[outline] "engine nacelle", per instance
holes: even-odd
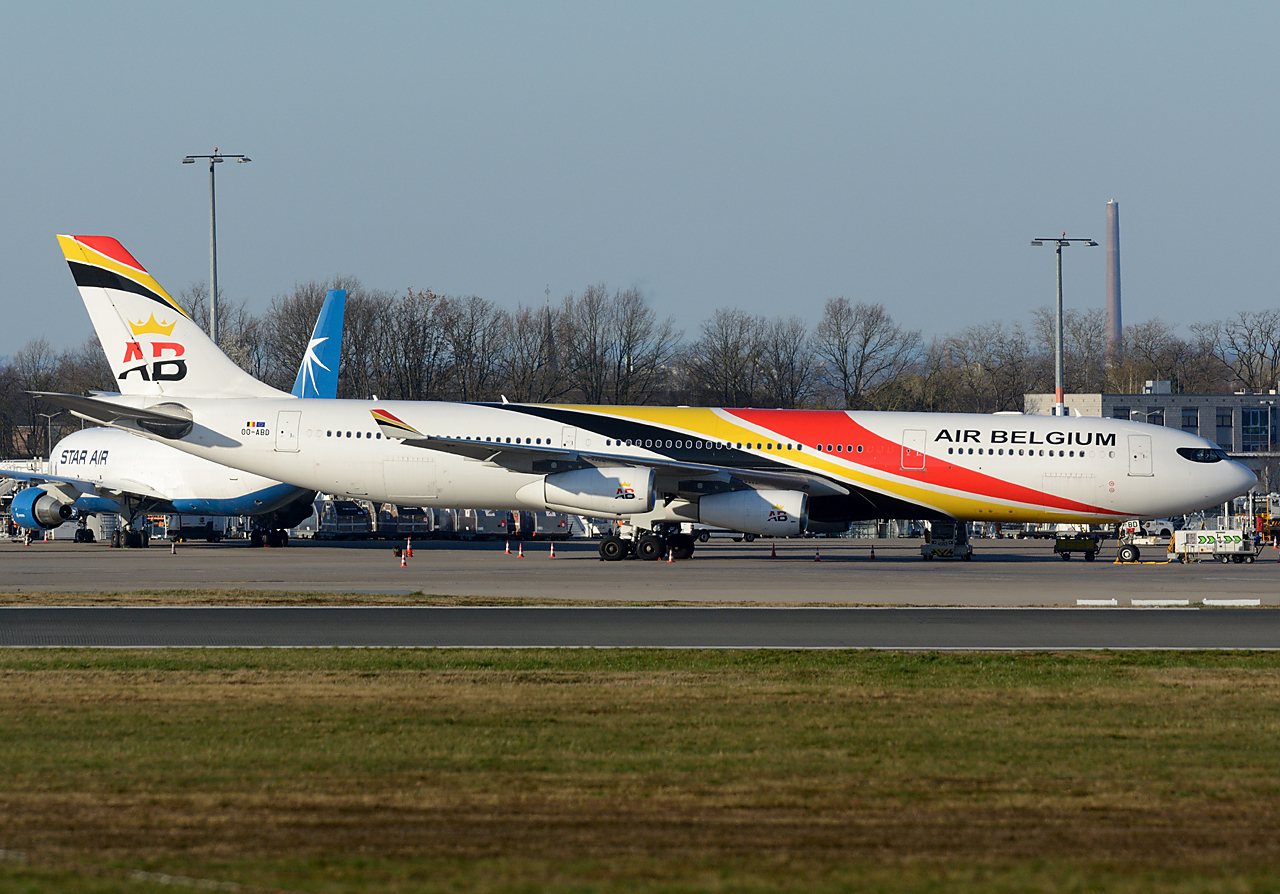
[[[14,496],[11,505],[11,517],[15,524],[28,529],[40,528],[49,529],[57,527],[74,515],[73,504],[61,501],[40,487],[31,487],[23,490]]]
[[[549,510],[600,517],[620,518],[653,510],[655,498],[653,470],[633,467],[587,468],[548,475],[541,481],[526,485],[516,495],[526,504],[536,506],[540,501]]]
[[[753,534],[779,536],[795,536],[804,532],[808,523],[806,494],[794,491],[768,490],[741,490],[701,497],[698,502],[699,521],[705,524]]]

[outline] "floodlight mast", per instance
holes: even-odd
[[[247,163],[252,160],[244,155],[232,155],[220,154],[216,146],[213,155],[188,155],[182,159],[182,164],[193,164],[196,159],[209,159],[210,231],[210,283],[209,306],[209,336],[216,346],[219,340],[217,309],[216,227],[215,182],[214,165],[228,159],[234,159],[239,163]]]
[[[1074,242],[1082,243],[1087,246],[1097,247],[1098,243],[1090,238],[1067,238],[1064,231],[1061,237],[1051,238],[1039,238],[1032,240],[1031,246],[1042,246],[1046,241],[1056,244],[1056,286],[1055,345],[1055,393],[1054,416],[1067,416],[1065,405],[1063,348],[1063,303],[1062,280],[1062,249]]]

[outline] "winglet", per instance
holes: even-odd
[[[422,439],[424,435],[386,410],[374,409],[370,412],[382,433],[388,438],[401,439]]]

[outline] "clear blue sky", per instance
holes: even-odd
[[[883,301],[899,319],[937,335],[990,319],[1021,320],[1053,299],[1053,250],[1029,247],[1030,238],[1061,232],[1103,240],[1106,200],[1120,201],[1125,322],[1160,316],[1178,325],[1276,305],[1277,26],[1278,4],[1087,3],[1049,4],[378,3],[9,3],[0,66],[0,179],[4,324],[0,329],[0,356],[41,335],[60,348],[81,342],[91,331],[53,234],[114,234],[173,292],[207,277],[207,168],[179,164],[185,153],[248,153],[253,164],[219,166],[219,277],[226,295],[259,311],[296,282],[350,272],[372,287],[483,295],[511,308],[595,283],[640,287],[691,336],[717,306],[816,319],[828,297]],[[1071,249],[1065,267],[1068,306],[1104,304],[1104,249]]]

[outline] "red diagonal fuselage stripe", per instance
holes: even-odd
[[[888,451],[878,455],[890,457],[895,467],[902,446],[870,431],[842,411],[809,411],[726,409],[726,413],[808,446],[838,441],[843,444],[860,444],[877,447]],[[975,496],[1067,510],[1120,515],[1124,514],[1051,495],[962,467],[937,456],[928,457],[932,467],[927,470],[891,468],[879,469],[867,462],[862,462],[845,453],[843,459],[865,465],[871,471],[887,471],[896,476],[913,480],[927,486],[944,487],[966,492]],[[945,469],[937,468],[940,463],[945,463]],[[886,482],[886,487],[892,489],[892,482]]]

